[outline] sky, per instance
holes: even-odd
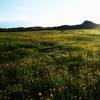
[[[16,27],[24,27],[41,26],[45,27],[49,26],[52,27],[50,26],[68,25],[72,25],[79,24],[86,20],[92,21],[96,23],[100,24],[100,0],[0,0],[0,26],[1,28]]]

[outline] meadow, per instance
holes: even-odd
[[[100,29],[79,29],[74,30],[66,30],[62,31],[58,30],[49,30],[22,32],[0,32],[0,100],[100,100]]]

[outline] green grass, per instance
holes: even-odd
[[[55,30],[49,31],[42,31],[20,32],[1,32],[0,35],[0,100],[100,100],[100,95],[99,97],[100,89],[100,36],[100,30],[98,29],[82,29],[80,30],[73,30],[59,31]]]

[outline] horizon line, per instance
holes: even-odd
[[[4,29],[17,28],[30,28],[34,27],[35,29],[35,27],[46,28],[50,28],[54,27],[65,26],[63,25],[69,26],[80,25],[85,22],[86,22],[86,21],[91,22],[95,24],[99,24],[98,25],[100,24],[98,23],[93,22],[95,21],[85,20],[83,21],[81,22],[83,23],[77,24],[70,24],[72,25],[66,24],[57,25],[47,26],[35,25],[31,26],[33,25],[27,26],[23,26],[19,25],[21,26],[9,27],[0,27],[0,29]]]

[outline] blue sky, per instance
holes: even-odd
[[[0,0],[0,27],[19,27],[24,26],[22,27],[35,26],[55,26],[67,24],[72,25],[81,23],[85,20],[89,20],[93,21],[97,23],[100,23],[100,12],[99,14],[100,6],[100,0]]]

